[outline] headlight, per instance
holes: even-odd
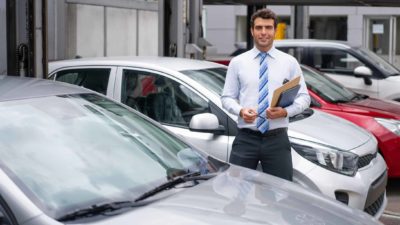
[[[399,135],[400,137],[400,121],[398,120],[391,119],[375,118],[375,119],[380,125],[384,126],[384,127],[397,135]]]
[[[359,156],[353,153],[344,151],[333,147],[320,144],[299,139],[294,138],[290,138],[291,144],[294,150],[303,157],[312,162],[322,167],[335,172],[349,176],[354,176],[358,169],[357,165]]]

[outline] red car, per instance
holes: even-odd
[[[301,66],[310,95],[312,108],[321,110],[325,112],[330,113],[348,120],[364,128],[372,133],[377,138],[378,142],[379,151],[384,157],[388,167],[388,173],[389,177],[400,177],[400,103],[396,102],[371,98],[365,95],[358,94],[346,88],[319,72],[306,66]]]

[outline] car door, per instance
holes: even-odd
[[[156,71],[144,69],[123,67],[119,67],[117,72],[116,89],[114,95],[116,99],[129,106],[139,111],[162,124],[171,131],[183,137],[188,141],[200,149],[222,160],[227,161],[230,148],[235,134],[229,135],[229,128],[228,121],[231,119],[205,97],[199,93],[189,85],[177,79],[170,75]],[[202,113],[212,113],[217,116],[219,123],[225,127],[225,134],[219,134],[191,131],[189,128],[190,121],[193,116]]]
[[[372,77],[372,81],[369,85],[362,77],[356,77],[354,73],[354,69],[359,66],[364,66],[368,67],[362,60],[352,53],[344,49],[340,49],[324,47],[309,47],[309,54],[311,66],[323,72],[333,79],[337,81],[346,87],[352,89],[353,91],[373,97],[378,97],[378,85],[379,80]]]
[[[107,66],[87,66],[81,67],[64,67],[50,74],[49,79],[55,80],[72,84],[84,87],[91,90],[98,92],[107,96],[113,99],[113,89],[115,81],[115,76],[117,67]]]

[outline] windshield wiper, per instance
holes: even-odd
[[[368,98],[368,95],[358,94],[356,94],[356,95],[352,97],[350,101],[354,101],[361,100]]]
[[[66,214],[56,219],[61,222],[66,221],[75,220],[79,218],[90,217],[105,213],[106,212],[110,212],[118,210],[123,208],[136,207],[144,205],[145,204],[138,203],[131,201],[118,201],[116,202],[112,202],[100,204],[96,204],[89,207],[76,210],[72,212]]]
[[[342,99],[338,99],[331,102],[336,103],[347,103],[350,101],[348,100]]]
[[[134,202],[138,202],[143,200],[156,194],[165,190],[167,190],[176,186],[176,185],[190,181],[207,180],[217,175],[214,173],[205,174],[203,175],[199,172],[192,172],[194,173],[189,173],[179,176],[175,177],[164,183],[144,193],[135,199]]]
[[[152,196],[162,191],[167,190],[181,183],[184,183],[190,181],[207,180],[217,175],[216,173],[211,173],[202,175],[200,172],[192,172],[194,173],[189,173],[179,176],[173,178],[167,182],[160,185],[155,188],[150,190],[151,191],[146,192],[138,197],[133,201],[119,201],[101,204],[96,204],[89,207],[76,210],[72,212],[66,214],[56,219],[60,222],[74,220],[81,218],[94,216],[108,212],[116,211],[124,208],[137,207],[145,205],[147,203],[140,203],[140,201]]]

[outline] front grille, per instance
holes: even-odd
[[[369,206],[364,209],[365,212],[373,216],[378,212],[382,205],[384,200],[385,193],[382,193],[376,201],[374,202]]]
[[[359,157],[358,164],[358,168],[362,168],[370,164],[371,161],[377,156],[377,152],[373,153],[375,154],[369,154]]]

